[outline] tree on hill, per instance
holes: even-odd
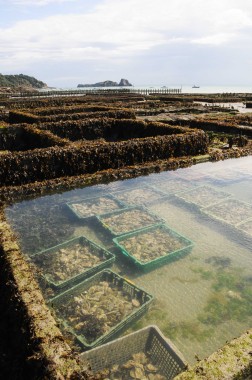
[[[26,75],[22,74],[14,75],[6,75],[0,74],[0,87],[27,87],[38,88],[42,88],[47,86],[44,82],[40,81],[33,77]]]

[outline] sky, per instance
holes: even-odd
[[[153,85],[177,86],[184,85],[213,85],[252,86],[252,0],[0,0],[0,74],[24,74],[33,76],[53,87],[75,87],[80,83],[93,83],[106,80],[111,80],[119,82],[121,78],[127,78],[134,86]]]

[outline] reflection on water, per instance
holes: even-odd
[[[62,289],[52,289],[40,276],[48,267],[48,262],[58,264],[60,260],[47,261],[45,267],[42,260],[37,268],[33,255],[75,237],[83,236],[114,254],[116,259],[112,269],[153,295],[156,299],[147,313],[127,331],[132,331],[150,324],[157,324],[166,336],[171,338],[190,363],[195,362],[195,354],[202,358],[212,353],[227,341],[239,335],[252,325],[252,161],[250,157],[215,163],[206,163],[172,172],[165,172],[144,177],[81,189],[18,203],[7,209],[6,214],[18,235],[23,250],[37,271],[43,292],[47,298],[59,293]],[[106,215],[98,218],[94,216],[104,212],[104,206],[90,201],[94,198],[101,200],[106,195],[110,202],[119,204],[120,210],[108,210],[105,206]],[[166,224],[165,237],[159,237],[159,227],[152,227],[164,221]],[[72,204],[81,204],[84,216],[75,214]],[[187,251],[181,254],[182,241],[193,243]],[[68,258],[64,256],[64,246],[61,259],[62,266],[67,265]],[[168,231],[175,240],[171,243],[167,241]],[[126,255],[122,253],[120,244],[125,244]],[[123,238],[117,237],[121,232],[130,233]],[[96,211],[89,216],[86,211],[91,208]],[[155,251],[155,256],[147,256],[150,250]],[[145,262],[152,263],[143,270]],[[145,228],[146,237],[140,228]],[[132,232],[132,225],[137,231]]]

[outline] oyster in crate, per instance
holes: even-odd
[[[228,199],[224,201],[210,207],[201,210],[208,215],[212,217],[234,226],[240,223],[244,222],[252,217],[252,205],[235,199]]]
[[[252,237],[252,219],[248,221],[240,224],[237,227],[238,229],[244,232]]]
[[[196,187],[197,185],[192,182],[185,180],[181,178],[177,178],[173,179],[173,178],[168,180],[159,182],[156,185],[157,188],[164,192],[168,194],[172,194],[177,193],[184,191],[189,190]]]
[[[143,352],[138,352],[140,353],[133,354],[131,358],[123,364],[119,365],[114,365],[110,368],[107,368],[100,372],[96,375],[104,376],[110,379],[122,379],[122,380],[126,379],[153,380],[164,380],[167,378],[162,375],[159,369],[152,361],[149,355],[148,355]]]
[[[62,287],[74,280],[86,277],[92,273],[94,273],[102,267],[110,265],[114,260],[114,255],[103,248],[83,237],[78,237],[54,247],[41,252],[32,256],[31,260],[36,266],[49,284],[55,287]]]
[[[162,219],[157,217],[156,215],[152,214],[146,209],[142,207],[136,208],[131,208],[114,212],[112,213],[102,215],[98,217],[98,218],[105,227],[110,230],[112,234],[116,235],[120,235],[136,230],[152,225],[157,224],[164,221]]]
[[[114,194],[117,199],[122,202],[129,205],[141,205],[150,202],[155,201],[165,196],[164,195],[164,194],[156,190],[149,187],[150,188],[146,187],[145,188],[141,188],[131,189],[132,190],[118,192]]]
[[[61,315],[73,329],[77,333],[83,335],[88,342],[91,343],[109,331],[112,327],[120,322],[135,309],[140,308],[140,303],[136,303],[134,299],[130,295],[107,282],[108,281],[102,281],[82,292],[77,296],[71,298],[59,308]]]
[[[131,323],[141,317],[148,309],[150,303],[154,297],[129,281],[109,269],[105,269],[56,296],[50,300],[50,304],[59,320],[61,326],[66,333],[72,335],[78,345],[85,349],[96,347],[111,340],[120,333],[126,330]]]
[[[228,193],[223,191],[216,190],[215,188],[208,186],[201,186],[191,190],[175,196],[180,199],[181,199],[187,203],[197,205],[195,206],[202,207],[207,207],[214,204],[219,202],[231,196],[232,195]]]
[[[102,214],[115,210],[122,208],[121,204],[110,196],[99,196],[101,197],[97,197],[88,199],[81,200],[83,201],[69,203],[67,204],[68,206],[77,217],[81,219],[88,218],[93,216]]]
[[[171,257],[181,254],[182,252],[186,253],[193,245],[191,241],[172,230],[164,224],[160,224],[155,226],[145,228],[141,230],[112,239],[121,250],[124,255],[131,259],[142,268],[147,268],[152,266],[152,263],[158,264]]]

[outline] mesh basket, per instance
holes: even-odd
[[[34,263],[38,265],[43,272],[42,276],[52,287],[56,289],[60,289],[67,286],[72,286],[78,282],[83,280],[93,275],[103,269],[108,267],[112,265],[115,260],[115,256],[110,252],[98,245],[92,242],[83,236],[80,236],[53,247],[37,253],[30,258]],[[53,255],[57,255],[60,249],[64,249],[70,247],[74,248],[77,244],[85,246],[89,249],[91,253],[101,258],[102,261],[92,267],[87,268],[83,268],[78,274],[71,276],[64,280],[56,280],[51,276],[46,273],[46,269],[43,270],[43,262],[49,258]]]
[[[153,363],[157,366],[160,372],[168,380],[172,379],[186,368],[187,363],[185,361],[181,353],[175,347],[170,340],[166,339],[157,326],[149,326],[121,338],[115,340],[100,347],[91,350],[80,355],[80,359],[83,366],[90,366],[92,371],[96,373],[105,369],[106,368],[110,368],[114,365],[122,365],[131,359],[132,355],[137,353],[142,352],[148,355]]]
[[[145,186],[145,187],[129,189],[125,190],[118,191],[113,193],[113,195],[117,200],[121,202],[126,206],[139,206],[149,204],[164,199],[162,198],[167,198],[167,194],[157,189],[155,189],[151,186]]]
[[[153,188],[155,188],[167,194],[168,195],[178,194],[182,192],[189,191],[196,188],[197,186],[194,182],[183,179],[178,177],[178,178],[167,179],[166,181],[157,181],[155,185],[153,185]]]
[[[153,225],[154,225],[166,222],[163,219],[152,213],[143,206],[136,207],[129,207],[124,209],[109,213],[97,216],[97,218],[102,224],[106,229],[108,229],[113,236],[119,236],[131,232]],[[113,225],[113,217],[115,225],[120,227],[121,223],[120,222],[120,216],[124,218],[127,213],[129,213],[129,219],[128,226],[124,228],[123,232],[118,231]],[[140,215],[136,223],[130,216],[130,211],[139,211],[142,215]],[[144,216],[148,217],[148,221],[146,223],[143,219]],[[111,224],[105,220],[111,217]]]
[[[113,239],[113,241],[117,246],[120,250],[123,255],[134,263],[139,269],[147,271],[154,269],[159,266],[167,262],[171,261],[180,257],[190,252],[193,246],[193,242],[173,230],[164,224],[161,224],[149,227],[148,227],[138,231],[120,236]],[[133,252],[131,252],[125,248],[123,241],[133,237],[137,237],[145,234],[150,232],[154,232],[160,231],[164,234],[172,237],[182,244],[181,248],[173,251],[168,251],[164,254],[152,260],[145,262],[140,260],[135,257]],[[152,238],[152,243],[154,242],[154,238]]]
[[[184,192],[177,194],[175,194],[175,197],[179,200],[181,200],[187,204],[198,207],[202,208],[210,206],[215,204],[231,196],[231,194],[223,191],[217,190],[213,187],[204,185],[202,186],[196,187],[195,189]]]
[[[153,296],[149,294],[129,281],[110,270],[103,270],[90,278],[50,300],[50,304],[55,309],[56,313],[61,320],[64,328],[71,333],[72,333],[76,340],[83,349],[91,349],[92,347],[96,347],[117,337],[134,322],[144,314],[147,310],[151,301],[153,300]],[[64,308],[67,303],[71,298],[75,297],[88,290],[92,286],[97,284],[102,281],[107,281],[109,284],[114,286],[128,294],[132,299],[136,299],[140,302],[140,307],[129,314],[121,321],[115,325],[106,333],[90,343],[87,340],[84,335],[77,334],[73,327],[71,327],[67,321],[60,316],[60,309]]]
[[[112,195],[109,194],[97,197],[80,199],[79,201],[74,201],[66,203],[67,208],[80,220],[87,220],[97,215],[103,214],[105,213],[124,208],[125,206],[123,203],[116,199],[115,199]],[[76,205],[86,205],[87,209],[87,212],[83,214],[81,212],[76,209]],[[101,200],[108,201],[108,207],[104,206],[99,208],[99,203]],[[97,204],[98,206],[96,210],[97,211],[92,211],[92,205],[96,205]]]
[[[219,203],[206,208],[201,209],[202,213],[213,219],[217,220],[227,225],[232,226],[237,226],[244,222],[249,221],[252,217],[252,205],[248,203],[232,198],[228,198]]]

